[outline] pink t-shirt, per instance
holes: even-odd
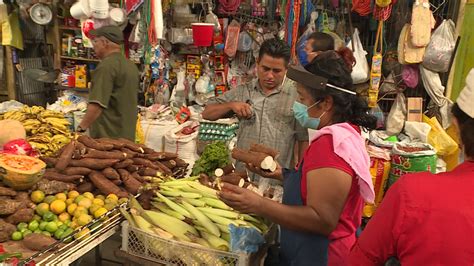
[[[330,244],[329,248],[328,261],[328,266],[348,265],[347,262],[350,250],[356,241],[355,232],[361,223],[362,213],[364,202],[360,192],[356,174],[352,168],[340,157],[334,153],[332,135],[324,135],[313,141],[307,150],[304,158],[303,173],[301,185],[302,199],[304,204],[306,204],[307,194],[307,185],[306,178],[309,171],[322,168],[334,168],[343,171],[352,176],[352,184],[343,210],[336,228],[329,236]]]

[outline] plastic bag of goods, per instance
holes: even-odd
[[[370,172],[372,176],[372,181],[374,186],[375,196],[375,200],[373,204],[366,203],[363,210],[363,217],[371,217],[375,212],[377,205],[379,205],[383,198],[385,193],[385,189],[389,176],[391,163],[390,162],[390,150],[371,145],[367,145],[367,149],[370,159]]]
[[[165,135],[171,130],[179,126],[175,119],[171,120],[157,119],[151,119],[147,120],[143,119],[141,121],[141,125],[144,135],[144,144],[148,147],[152,148],[156,151],[165,151]]]
[[[401,176],[406,174],[419,172],[423,172],[427,171],[432,173],[436,173],[436,168],[437,158],[435,149],[431,145],[424,143],[406,143],[404,144],[398,143],[392,148],[392,153],[391,168],[390,172],[388,185],[389,187],[395,183]]]
[[[456,41],[455,38],[455,23],[451,20],[443,20],[440,26],[434,31],[429,43],[426,49],[423,59],[423,66],[430,70],[437,72],[443,73],[448,71],[450,62],[454,51]]]
[[[196,129],[193,133],[185,132],[187,128],[193,127],[195,122],[188,121],[168,131],[165,137],[165,145],[164,150],[167,152],[177,153],[179,157],[189,163],[189,169],[191,169],[195,162],[198,158],[197,149],[197,140],[198,132]]]

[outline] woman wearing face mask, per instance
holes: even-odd
[[[474,235],[474,199],[472,190],[474,185],[474,106],[472,102],[474,98],[474,69],[467,75],[466,86],[461,92],[456,103],[452,108],[453,120],[460,132],[460,138],[464,152],[464,162],[450,172],[435,174],[427,172],[408,174],[400,178],[389,190],[383,201],[359,238],[350,255],[350,265],[368,266],[373,265],[383,265],[388,258],[395,257],[400,261],[401,265],[474,265],[474,246],[472,242]]]
[[[349,252],[356,239],[355,233],[360,224],[364,201],[372,202],[374,197],[373,187],[369,170],[369,158],[366,151],[364,141],[360,135],[360,127],[375,128],[376,118],[367,114],[368,108],[366,102],[358,98],[352,87],[350,72],[342,58],[334,51],[328,51],[320,54],[315,61],[318,67],[313,69],[311,73],[299,67],[290,67],[286,76],[296,82],[299,98],[293,107],[296,118],[303,126],[318,130],[297,168],[293,170],[277,168],[275,172],[269,174],[253,166],[248,166],[250,170],[264,177],[280,179],[284,185],[283,204],[262,197],[251,191],[225,183],[220,197],[230,206],[242,212],[253,213],[267,218],[281,226],[280,265],[346,265]]]

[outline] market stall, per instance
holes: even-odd
[[[244,1],[134,0],[80,1],[32,1],[0,1],[1,44],[0,71],[0,92],[4,89],[10,100],[0,103],[0,170],[1,183],[0,236],[5,253],[25,263],[34,262],[38,265],[66,265],[75,261],[113,235],[122,232],[121,256],[150,262],[174,265],[247,265],[263,261],[269,244],[274,241],[276,227],[264,218],[235,211],[217,197],[224,181],[248,189],[275,201],[281,201],[283,190],[255,180],[245,171],[235,168],[236,161],[253,164],[268,172],[275,171],[278,152],[254,142],[248,149],[235,148],[242,120],[233,117],[211,121],[202,118],[203,109],[211,99],[253,81],[260,45],[267,39],[282,38],[291,48],[291,63],[308,64],[306,43],[313,32],[327,32],[334,40],[336,48],[347,47],[353,51],[356,62],[350,75],[360,94],[368,100],[371,114],[377,117],[377,129],[365,134],[375,195],[374,203],[365,205],[363,215],[366,221],[375,213],[387,190],[402,174],[425,171],[436,173],[453,169],[459,162],[458,132],[449,119],[452,102],[444,91],[456,52],[455,24],[459,1]],[[109,25],[119,26],[125,37],[120,51],[140,70],[135,140],[90,137],[76,132],[86,113],[94,72],[101,60],[95,53],[90,31]]]

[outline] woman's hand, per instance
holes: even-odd
[[[264,198],[256,193],[248,189],[233,185],[229,183],[224,183],[221,191],[219,194],[219,198],[226,204],[234,209],[243,213],[257,214],[260,213],[261,207],[263,203]]]
[[[260,176],[267,178],[275,179],[279,180],[283,180],[283,175],[281,166],[277,163],[277,167],[275,171],[273,172],[265,171],[258,167],[255,167],[255,166],[251,164],[247,164],[246,166],[248,170]]]

